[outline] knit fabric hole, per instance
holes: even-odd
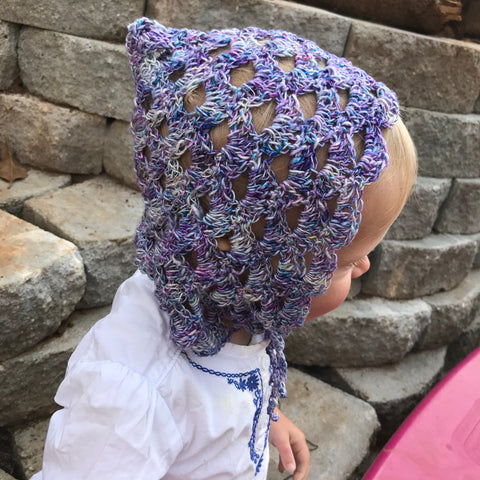
[[[202,83],[193,90],[187,93],[184,98],[184,108],[188,113],[192,113],[196,107],[204,104],[206,99],[206,94],[205,87]]]
[[[184,308],[189,311],[189,312],[193,314],[193,308],[191,306],[189,301],[187,300],[186,299],[183,303]]]
[[[249,177],[248,172],[244,172],[232,180],[232,185],[236,200],[238,201],[242,200],[245,196],[247,192]]]
[[[291,231],[293,231],[297,228],[301,214],[304,209],[304,205],[299,205],[286,210],[286,220],[289,227]]]
[[[231,46],[230,41],[227,45],[216,48],[210,51],[209,54],[212,58],[216,58],[218,56],[231,50]]]
[[[231,70],[230,75],[230,83],[237,88],[241,86],[254,78],[255,74],[255,69],[253,63],[251,61],[246,64]]]
[[[323,59],[316,59],[316,62],[319,67],[319,68],[323,69],[327,67],[327,63],[325,59],[321,58]]]
[[[259,240],[263,239],[266,222],[265,218],[260,218],[259,220],[251,224],[251,227],[256,239]]]
[[[153,103],[153,97],[151,92],[149,92],[145,99],[141,102],[143,108],[145,112],[145,115],[149,111]]]
[[[270,166],[276,178],[277,183],[279,184],[288,178],[289,172],[290,154],[283,154],[274,158],[271,163]]]
[[[265,45],[264,44],[269,42],[271,39],[270,37],[266,37],[262,39],[256,39],[256,42],[261,45]]]
[[[271,100],[257,107],[251,108],[252,122],[254,128],[257,133],[261,133],[264,129],[270,126],[273,122],[275,118],[275,114],[276,104],[275,100]]]
[[[210,198],[208,194],[205,195],[199,198],[199,202],[201,207],[202,207],[204,214],[205,215],[209,213],[210,209]]]
[[[356,157],[357,163],[363,155],[365,150],[365,147],[364,132],[360,133],[358,133],[353,136],[354,143],[354,147],[356,152]]]
[[[239,276],[239,280],[242,285],[244,285],[247,283],[250,272],[249,268],[247,267]]]
[[[147,145],[142,151],[143,154],[145,159],[148,161],[152,160],[151,159],[151,152],[149,147]]]
[[[340,89],[339,91],[338,89],[339,102],[339,106],[341,111],[344,111],[348,104],[349,98],[349,92],[345,90]]]
[[[183,67],[177,70],[176,70],[169,75],[169,79],[173,82],[175,82],[184,76],[185,72],[185,70]]]
[[[178,160],[180,167],[182,168],[184,172],[192,165],[191,154],[190,150],[186,150],[180,157]]]
[[[317,106],[317,98],[315,92],[310,92],[303,95],[298,95],[298,99],[300,106],[300,108],[303,114],[304,119],[307,120],[315,115],[316,110]]]
[[[305,268],[305,272],[308,272],[310,269],[313,259],[313,252],[308,252],[303,256],[304,260]]]
[[[230,239],[231,235],[226,235],[222,237],[216,239],[219,249],[223,251],[230,251],[231,249],[231,244]]]
[[[294,57],[279,57],[277,60],[280,67],[285,73],[291,72],[295,67],[296,66]]]
[[[315,151],[316,163],[315,168],[316,172],[318,172],[324,167],[327,162],[330,145],[330,143],[326,143],[326,144],[320,147],[318,147]],[[316,173],[314,176],[316,177]]]
[[[194,270],[195,269],[197,268],[198,264],[197,252],[194,250],[192,250],[185,254],[185,258]]]
[[[213,144],[214,149],[219,152],[224,147],[227,145],[227,138],[229,133],[228,122],[229,121],[225,120],[217,125],[211,128],[209,134],[211,140]]]
[[[163,192],[166,188],[166,176],[164,175],[163,174],[160,178],[160,184],[162,188]]]
[[[168,125],[166,119],[163,119],[160,124],[158,130],[161,136],[164,138],[168,135]]]
[[[326,202],[326,205],[330,215],[330,219],[333,216],[337,207],[338,201],[338,197],[334,197]]]
[[[275,255],[270,259],[270,263],[273,273],[276,273],[277,271],[280,258],[280,256],[279,255]]]

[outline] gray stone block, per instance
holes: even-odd
[[[16,480],[16,479],[4,471],[2,470],[0,470],[0,480]]]
[[[296,424],[304,433],[311,448],[311,467],[309,477],[316,480],[346,480],[349,476],[368,454],[370,445],[379,425],[374,409],[366,403],[358,399],[332,387],[298,370],[291,368],[288,373],[287,386],[287,399],[281,400],[280,405],[282,412]],[[277,469],[278,463],[278,455],[275,449],[271,447],[271,457],[269,469],[268,480],[280,480],[293,478],[288,473],[280,474]]]
[[[5,212],[0,211],[0,332],[0,360],[11,357],[30,348],[55,331],[63,320],[69,316],[82,296],[85,288],[85,277],[82,259],[75,245],[29,224]]]
[[[54,2],[50,0],[36,0],[34,8],[27,2],[20,2],[16,0],[1,0],[0,5],[0,18],[13,22],[38,27],[44,29],[68,33],[83,37],[89,37],[122,42],[125,37],[127,25],[136,18],[143,15],[145,0],[118,0],[114,2],[105,0],[84,0],[80,2],[73,0],[58,0]]]
[[[466,277],[472,265],[476,252],[477,245],[475,239],[467,236],[439,234],[428,236],[422,239],[406,241],[385,240],[376,248],[371,260],[371,267],[362,280],[362,291],[368,294],[393,299],[407,299],[429,295],[454,288]]]
[[[14,429],[13,433],[14,437],[17,454],[19,458],[27,478],[31,478],[31,476],[42,469],[43,451],[47,432],[49,424],[49,419],[42,420]]]
[[[396,362],[402,359],[413,347],[430,321],[431,308],[424,302],[419,300],[403,302],[394,302],[376,298],[365,300],[354,300],[345,302],[334,311],[308,322],[302,327],[296,330],[287,338],[285,351],[288,361],[297,364],[323,366],[327,365],[364,367]]]
[[[354,19],[344,55],[355,64],[364,69],[375,78],[384,82],[396,92],[402,105],[443,112],[472,113],[480,88],[480,49],[475,45],[464,42],[442,38],[425,36]]]
[[[454,367],[476,349],[480,347],[480,311],[477,311],[474,319],[463,332],[448,345],[445,366],[445,371],[448,371]]]
[[[125,122],[115,121],[110,126],[105,139],[104,154],[104,158],[103,162],[105,171],[111,176],[117,179],[131,188],[138,189],[136,182],[133,164],[133,138],[130,129],[130,124]]]
[[[194,28],[202,30],[233,27],[240,28],[253,25],[266,29],[280,29],[287,30],[314,41],[322,48],[337,55],[342,55],[351,23],[350,19],[319,9],[281,0],[232,1],[212,0],[187,0],[182,2],[182,8],[178,8],[177,4],[168,0],[149,0],[147,7],[147,16],[157,19],[168,26]]]
[[[96,174],[100,173],[102,166],[103,145],[107,120],[98,116],[59,106],[43,101],[31,96],[18,94],[0,94],[0,141],[9,139],[11,147],[19,161],[41,169],[65,173],[88,174]]]
[[[480,140],[480,115],[465,115],[447,114],[411,108],[404,110],[404,121],[413,139],[417,149],[419,161],[419,174],[426,177],[454,178],[452,177],[473,178],[480,177],[480,164],[479,160]]]
[[[431,321],[419,343],[415,346],[419,350],[438,348],[449,343],[462,333],[474,319],[474,315],[477,310],[480,303],[480,270],[473,270],[469,274],[457,287],[449,291],[436,294],[422,299],[431,306],[432,310]]]
[[[404,208],[387,233],[385,239],[402,240],[408,240],[419,239],[424,237],[431,233],[435,221],[437,217],[440,206],[446,198],[450,188],[451,180],[447,179],[439,179],[423,177],[418,177],[415,187]]]
[[[130,189],[112,180],[106,176],[100,176],[27,201],[24,208],[24,217],[35,224],[75,243],[78,247],[84,262],[87,279],[86,291],[80,305],[82,307],[90,307],[104,305],[110,303],[120,283],[133,273],[135,255],[133,243],[134,232],[143,212],[143,203],[140,193]]]
[[[0,209],[4,210],[14,215],[19,216],[22,210],[24,202],[29,199],[69,185],[71,181],[71,176],[40,171],[41,170],[28,169],[28,175],[25,179],[17,180],[9,187],[9,183],[4,180],[0,179]]]
[[[353,369],[340,368],[335,371],[353,393],[373,406],[384,429],[392,433],[410,412],[427,393],[440,376],[444,363],[446,351],[445,347],[440,349],[410,354],[400,362],[394,365],[373,368]]]
[[[452,188],[440,213],[438,220],[435,225],[435,230],[442,233],[449,233],[470,234],[480,232],[480,179],[454,179]]]
[[[75,312],[66,322],[65,328],[55,336],[44,341],[28,352],[0,363],[0,383],[2,387],[2,394],[0,398],[0,425],[18,425],[29,421],[47,417],[57,409],[53,399],[57,389],[63,378],[69,357],[81,339],[96,321],[108,314],[110,308],[106,308],[89,310],[81,312]]]
[[[18,73],[16,48],[17,46],[18,33],[19,29],[18,26],[0,21],[0,91],[9,88],[16,78]]]
[[[471,238],[475,239],[475,240],[477,243],[477,250],[476,255],[474,259],[473,266],[473,268],[480,268],[480,234],[474,234],[476,235],[471,235]]]
[[[18,54],[22,81],[28,90],[55,102],[70,105],[91,113],[130,121],[133,104],[134,92],[133,83],[124,45],[117,45],[101,41],[77,37],[65,34],[25,27],[20,33]]]

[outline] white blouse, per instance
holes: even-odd
[[[247,347],[228,343],[213,357],[200,357],[192,353],[182,353],[169,339],[169,319],[166,313],[159,310],[154,295],[154,284],[144,274],[137,272],[120,286],[108,316],[96,323],[83,339],[70,359],[65,377],[54,400],[64,408],[52,415],[46,441],[42,471],[33,476],[31,480],[200,480],[265,479],[269,460],[268,441],[269,418],[266,413],[270,391],[269,382],[269,357],[266,352],[267,340]]]

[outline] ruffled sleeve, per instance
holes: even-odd
[[[52,416],[47,437],[44,455],[43,471],[35,476],[35,480],[159,480],[164,476],[182,448],[182,440],[169,408],[154,385],[142,375],[111,360],[77,364],[72,368],[60,386],[55,399],[63,408]]]

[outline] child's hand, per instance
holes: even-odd
[[[282,473],[286,470],[291,473],[294,473],[293,480],[306,480],[310,469],[310,455],[305,436],[301,430],[297,427],[277,408],[274,412],[279,414],[280,418],[276,423],[272,421],[270,426],[269,441],[279,451],[279,463],[278,470]]]

